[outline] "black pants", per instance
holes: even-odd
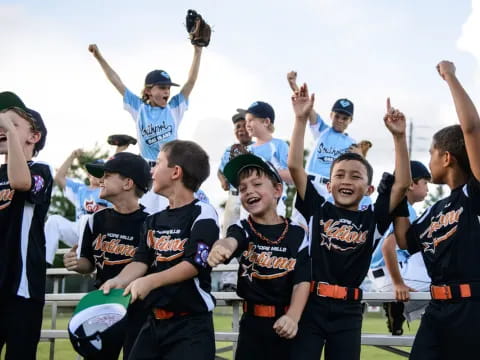
[[[36,360],[37,347],[40,337],[44,302],[32,299],[28,299],[18,296],[1,295],[0,298],[0,355],[5,344],[6,344],[6,351],[5,360]]]
[[[191,359],[200,360],[213,360],[215,357],[215,343],[212,312],[173,317],[165,320],[157,320],[151,315],[142,328],[135,342],[130,354],[129,360],[187,360]]]
[[[299,323],[299,331],[293,341],[290,359],[315,360],[319,360],[325,345],[325,360],[339,359],[344,360],[360,360],[362,315],[362,304],[359,302],[328,299],[316,299],[311,297],[308,302],[301,319]]]
[[[441,301],[431,301],[424,314],[411,351],[410,359],[434,360],[467,359],[476,359],[480,357],[479,351],[480,337],[480,300]]]
[[[279,337],[273,329],[273,326],[277,318],[270,318],[256,317],[250,314],[243,313],[240,323],[239,336],[237,346],[237,350],[235,356],[235,360],[286,360],[289,358],[289,354],[292,341],[284,338]]]

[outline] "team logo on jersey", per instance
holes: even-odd
[[[295,268],[296,260],[295,258],[290,258],[278,256],[272,256],[272,251],[266,251],[256,252],[257,246],[254,244],[250,243],[248,249],[243,252],[242,255],[251,265],[242,264],[243,271],[241,275],[243,277],[248,277],[251,282],[253,278],[264,279],[275,279],[286,275]],[[264,274],[266,269],[268,269],[268,274]]]
[[[463,213],[463,206],[457,210],[451,210],[444,214],[443,211],[439,214],[433,217],[432,217],[430,225],[421,235],[420,233],[420,239],[426,237],[427,241],[422,242],[423,250],[425,253],[429,252],[435,254],[436,249],[439,244],[444,241],[448,239],[452,236],[457,232],[460,215]],[[446,227],[452,227],[445,232]],[[436,232],[440,232],[439,236],[436,235]]]
[[[347,251],[352,250],[366,242],[369,230],[361,231],[361,225],[359,228],[349,220],[344,219],[338,220],[329,219],[328,221],[320,220],[320,225],[323,226],[323,231],[321,234],[321,240],[320,245],[325,247],[329,250]]]
[[[210,250],[209,246],[204,243],[200,242],[197,246],[197,251],[194,260],[195,262],[203,267],[207,267],[207,259],[209,254],[209,250]]]
[[[162,235],[158,237],[155,236],[155,230],[149,230],[147,234],[147,245],[156,251],[156,261],[165,262],[171,261],[176,259],[182,257],[184,253],[184,248],[185,244],[188,239],[174,238],[168,234]]]
[[[99,210],[99,205],[93,200],[85,200],[83,206],[85,210],[88,214],[90,214],[94,213]]]
[[[344,153],[348,150],[348,147],[342,149],[338,149],[332,146],[328,147],[322,142],[323,143],[320,143],[316,151],[317,153],[317,157],[320,161],[327,162],[331,162],[336,158]]]
[[[167,125],[164,120],[162,123],[158,125],[150,124],[142,129],[142,134],[145,139],[145,141],[149,146],[155,143],[160,142],[172,136],[173,134],[173,129],[172,125]]]
[[[12,200],[14,195],[15,191],[14,189],[5,189],[0,191],[0,210],[6,209],[11,203]]]
[[[38,193],[44,186],[45,182],[42,176],[38,175],[33,175],[33,182],[34,182],[32,190],[34,194]]]
[[[94,255],[96,266],[103,269],[104,265],[115,265],[126,264],[132,261],[132,259],[135,254],[137,248],[131,245],[121,243],[123,237],[124,238],[131,241],[130,236],[115,234],[110,234],[110,235],[119,237],[109,240],[105,240],[110,237],[106,236],[108,235],[99,234],[93,242],[94,246],[94,251],[101,251],[101,255]],[[113,255],[116,257],[120,256],[125,258],[114,260],[110,259],[108,255]]]

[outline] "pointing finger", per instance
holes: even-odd
[[[390,99],[391,98],[387,97],[386,105],[387,109],[387,113],[390,113],[392,108],[391,105]]]

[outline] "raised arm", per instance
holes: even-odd
[[[307,84],[304,84],[292,97],[292,103],[295,115],[294,129],[293,129],[289,151],[288,160],[288,167],[299,196],[304,199],[306,190],[307,176],[303,164],[304,144],[305,128],[309,115],[313,108],[314,100],[314,94],[309,96]]]
[[[126,88],[118,74],[114,71],[101,54],[96,44],[92,44],[87,48],[93,55],[97,60],[102,68],[102,69],[109,80],[122,96],[124,96]]]
[[[407,249],[407,237],[406,239],[407,232],[410,227],[410,222],[408,217],[395,217],[394,220],[394,231],[395,239],[397,244],[400,249]]]
[[[448,84],[454,103],[459,121],[464,135],[466,148],[470,164],[470,167],[474,176],[478,180],[480,180],[480,121],[479,116],[474,104],[456,76],[455,72],[456,72],[455,66],[452,62],[446,61],[442,61],[437,66],[437,70],[440,75]]]
[[[181,92],[186,99],[188,99],[195,84],[198,76],[199,70],[202,51],[203,47],[195,46],[194,44],[194,54],[187,81],[182,87]]]
[[[64,190],[66,186],[66,181],[67,173],[70,168],[72,165],[74,160],[79,157],[83,154],[83,150],[82,149],[78,149],[73,151],[60,167],[57,171],[55,176],[54,179],[55,183],[62,189],[60,190]]]
[[[11,188],[18,191],[29,191],[32,185],[31,174],[26,160],[31,160],[32,153],[27,154],[22,146],[17,132],[17,128],[16,124],[21,121],[19,115],[12,110],[9,110],[0,114],[0,128],[7,138],[7,146],[8,152],[6,156],[7,162],[7,174],[9,183]],[[39,132],[31,135],[32,137],[36,137],[40,136]],[[31,151],[29,147],[27,150]]]
[[[297,84],[297,72],[292,70],[292,71],[288,72],[287,75],[287,80],[289,85],[291,89],[294,93],[300,90]],[[309,118],[308,118],[310,126],[317,124],[317,115],[316,111],[312,108],[311,112],[310,110]]]
[[[389,97],[387,100],[387,112],[384,117],[384,124],[391,133],[393,137],[395,153],[395,180],[390,194],[389,209],[390,212],[397,207],[399,203],[403,200],[412,181],[410,172],[410,168],[406,138],[406,120],[404,114],[391,106]]]

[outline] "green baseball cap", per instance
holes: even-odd
[[[262,169],[267,173],[273,176],[278,182],[278,183],[282,183],[282,180],[279,174],[275,168],[270,162],[265,160],[260,157],[253,154],[242,154],[235,157],[226,164],[223,171],[223,174],[231,185],[238,189],[239,184],[239,180],[238,176],[241,171],[246,168],[252,167],[256,167]]]
[[[23,102],[17,95],[12,92],[7,91],[5,92],[0,92],[0,112],[3,110],[14,108],[18,108],[26,112],[28,112],[27,108]]]
[[[103,356],[107,358],[113,356],[120,351],[118,344],[118,339],[124,337],[126,330],[126,317],[131,295],[123,296],[124,289],[113,289],[105,296],[102,290],[97,290],[89,293],[82,298],[75,309],[72,317],[68,325],[68,330],[71,342],[75,350],[81,355],[85,357],[94,356]],[[120,347],[124,343],[120,341]]]

